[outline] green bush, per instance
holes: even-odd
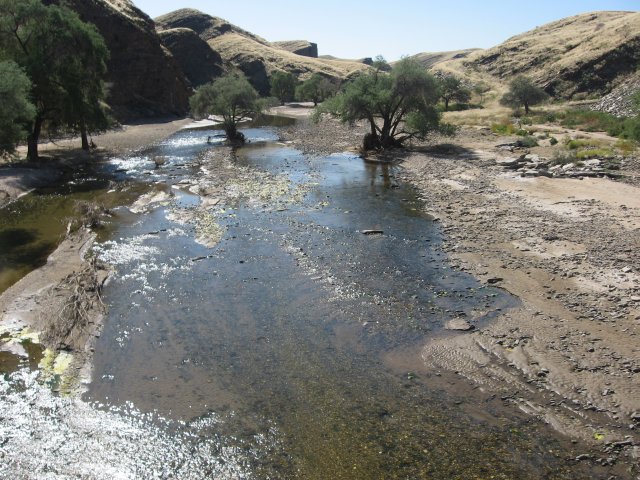
[[[624,121],[608,113],[586,110],[570,110],[559,115],[560,121],[563,126],[569,128],[578,129],[590,132],[599,131],[605,131],[611,135],[619,135],[623,125]]]
[[[599,158],[611,158],[615,156],[614,152],[612,150],[604,148],[599,149],[593,149],[583,150],[576,153],[576,158],[580,159]]]
[[[550,140],[550,145],[552,145],[552,146],[557,144],[558,142],[558,141],[555,137],[551,137]]]
[[[515,135],[518,130],[514,124],[505,122],[501,122],[499,123],[493,123],[491,126],[491,131],[498,134],[503,135]]]
[[[527,135],[517,141],[516,144],[520,147],[529,148],[533,147],[538,146],[538,142],[537,141],[534,137],[530,136]]]

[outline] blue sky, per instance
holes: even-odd
[[[640,10],[640,0],[542,0],[532,1],[452,0],[446,1],[390,0],[317,0],[313,2],[274,0],[247,0],[216,2],[201,0],[133,0],[135,5],[153,17],[182,8],[195,8],[211,15],[221,17],[270,41],[303,39],[318,43],[320,55],[329,54],[344,58],[358,58],[380,54],[391,61],[407,55],[428,51],[433,52],[477,47],[488,48],[502,42],[510,37],[554,20],[581,13],[599,10]]]

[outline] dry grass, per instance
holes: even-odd
[[[567,18],[547,24],[509,39],[503,43],[489,50],[477,52],[471,55],[469,61],[476,65],[486,65],[487,70],[499,76],[506,75],[510,76],[520,73],[531,75],[543,84],[549,81],[557,72],[565,70],[601,57],[617,47],[621,46],[640,35],[640,12],[618,12],[610,11],[584,14]]]
[[[261,60],[265,64],[267,71],[284,70],[297,73],[303,80],[313,73],[318,72],[335,77],[344,78],[369,67],[361,63],[305,57],[268,45],[261,43],[237,33],[230,32],[208,40],[209,45],[221,54],[225,62],[242,63],[256,59]]]

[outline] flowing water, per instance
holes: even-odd
[[[226,179],[221,200],[205,207],[193,188],[206,173],[214,183],[218,172],[202,166],[207,153],[222,147],[206,142],[216,131],[186,130],[138,156],[113,160],[120,176],[158,183],[175,194],[141,215],[121,214],[107,238],[95,248],[98,256],[116,266],[116,274],[103,293],[110,310],[95,351],[93,379],[82,401],[59,404],[23,372],[14,391],[4,384],[9,414],[26,410],[39,419],[47,409],[66,409],[82,421],[65,420],[64,425],[75,435],[70,443],[92,455],[94,466],[73,467],[91,477],[103,463],[121,478],[298,478],[320,479],[453,478],[577,478],[586,473],[563,459],[573,453],[562,438],[450,375],[422,371],[418,347],[432,335],[444,335],[443,322],[463,316],[479,327],[498,312],[516,305],[516,300],[499,289],[483,286],[467,275],[449,267],[440,247],[439,225],[425,214],[411,187],[396,180],[399,167],[367,163],[353,155],[307,156],[277,141],[277,128],[255,128],[244,130],[251,143],[235,151],[222,165],[233,173]],[[197,241],[204,214],[218,241],[206,247]],[[160,169],[153,169],[152,157],[162,155],[167,161]],[[28,391],[39,399],[23,406]],[[52,470],[66,472],[63,460]]]

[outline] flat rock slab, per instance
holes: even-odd
[[[445,325],[445,329],[449,330],[462,331],[470,331],[475,329],[475,326],[471,324],[465,320],[461,318],[457,318],[447,322]]]

